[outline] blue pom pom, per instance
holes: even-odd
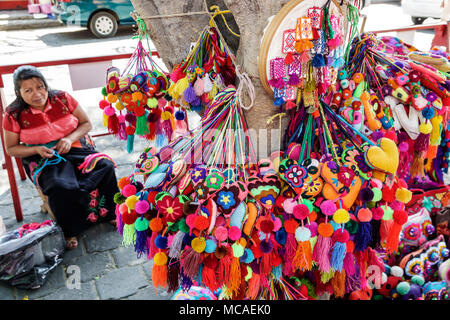
[[[423,109],[422,112],[423,117],[427,119],[430,119],[434,117],[435,113],[433,109],[428,107],[428,108]]]
[[[186,245],[191,246],[191,241],[197,236],[193,235],[195,234],[189,235],[187,232],[183,238],[183,243]]]
[[[282,98],[278,98],[274,100],[273,104],[276,106],[280,106],[284,103],[284,99]]]
[[[158,235],[155,240],[155,246],[159,249],[166,249],[167,247],[168,241],[167,237],[166,237],[159,235]]]
[[[176,120],[184,120],[185,116],[184,112],[182,111],[177,111],[176,113],[175,111],[175,116]]]
[[[281,229],[275,233],[275,238],[278,243],[283,246],[284,246],[286,242],[287,234],[285,230],[283,229]]]

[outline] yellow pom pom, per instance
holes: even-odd
[[[163,252],[160,252],[156,253],[153,259],[154,259],[154,264],[160,266],[167,264],[168,259],[166,254]]]
[[[110,93],[107,96],[107,101],[111,103],[113,103],[117,102],[118,98],[117,95]]]
[[[119,101],[115,104],[115,108],[119,111],[123,110],[125,108],[123,104]]]
[[[169,120],[172,116],[172,114],[168,111],[164,111],[166,112],[162,112],[161,115],[161,119],[164,120]]]
[[[196,238],[191,241],[191,246],[193,250],[199,253],[202,253],[204,250],[206,246],[206,242],[205,242],[204,238]]]
[[[395,196],[396,200],[397,200],[402,203],[406,204],[410,202],[412,198],[412,192],[406,188],[398,188],[396,191]]]
[[[247,244],[247,243],[246,239],[241,237],[239,240],[239,244],[243,247],[246,248]]]
[[[333,221],[337,223],[338,224],[344,224],[348,222],[350,218],[348,211],[344,209],[338,209],[333,215]]]
[[[133,195],[129,197],[125,200],[125,203],[129,209],[134,210],[136,204],[139,200],[137,196],[135,195]]]
[[[139,101],[143,99],[143,96],[141,92],[139,91],[135,92],[133,92],[132,95],[132,100],[135,101]]]
[[[147,106],[150,108],[156,108],[158,105],[158,101],[157,99],[153,97],[153,98],[148,99],[147,102]]]
[[[424,123],[422,123],[419,127],[419,129],[420,133],[425,134],[430,134],[432,130],[432,125],[428,122]]]

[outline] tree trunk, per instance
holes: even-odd
[[[146,23],[149,35],[166,66],[170,69],[186,57],[191,43],[196,41],[203,29],[209,22],[208,14],[198,15],[189,15],[178,17],[149,19],[146,17],[161,15],[205,11],[204,3],[209,6],[218,5],[222,11],[228,9],[233,13],[225,15],[228,24],[233,31],[240,34],[239,40],[228,31],[224,25],[220,16],[216,17],[215,20],[231,51],[236,52],[236,59],[241,71],[248,74],[254,85],[256,97],[253,108],[245,114],[250,128],[256,130],[258,138],[254,143],[257,148],[259,157],[266,157],[268,153],[278,150],[278,134],[271,138],[270,130],[279,128],[278,119],[268,126],[267,119],[278,112],[278,108],[273,105],[273,98],[264,89],[260,81],[258,70],[258,56],[260,48],[260,44],[265,29],[268,24],[268,18],[276,14],[288,0],[277,1],[269,0],[225,0],[221,1],[185,0],[181,1],[165,0],[132,0],[135,10],[143,19]],[[267,129],[267,134],[258,131],[261,129]],[[285,127],[287,118],[286,116],[283,122]],[[263,142],[267,141],[266,147]]]

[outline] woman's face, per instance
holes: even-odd
[[[34,108],[41,109],[46,105],[48,97],[48,92],[46,87],[44,83],[41,79],[35,77],[30,79],[21,81],[20,94],[24,101],[30,106]]]

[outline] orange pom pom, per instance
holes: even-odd
[[[121,191],[126,185],[130,184],[130,182],[131,182],[129,177],[122,177],[118,182],[118,186]]]

